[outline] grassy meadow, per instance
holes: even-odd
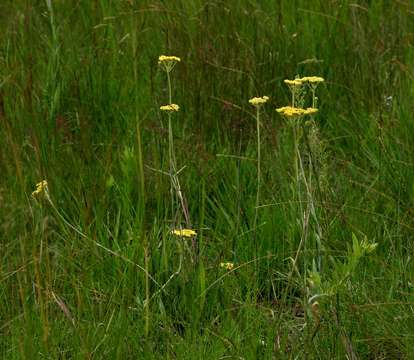
[[[414,359],[414,3],[409,0],[258,0],[152,0],[1,0],[0,13],[0,359]],[[315,115],[283,116],[274,109],[292,105],[291,89],[296,90],[295,107],[307,108],[312,106],[312,83],[289,87],[283,80],[315,75],[324,79],[316,88]],[[158,59],[161,54],[181,58],[169,73]],[[264,105],[251,105],[249,98],[269,96]],[[179,104],[179,111],[161,111],[160,106]]]

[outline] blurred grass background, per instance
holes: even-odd
[[[311,1],[230,0],[117,1],[3,0],[0,5],[0,232],[2,256],[0,262],[0,322],[2,358],[9,359],[127,359],[144,358],[191,359],[320,358],[409,359],[414,357],[414,272],[413,261],[414,139],[413,104],[414,7],[411,1]],[[292,138],[286,123],[273,109],[288,104],[290,95],[282,80],[297,75],[322,75],[326,81],[319,89],[318,135],[323,182],[316,208],[323,227],[324,279],[334,274],[334,264],[345,260],[353,234],[379,244],[375,252],[363,259],[342,290],[328,299],[320,299],[319,319],[310,317],[302,300],[307,288],[297,282],[287,298],[281,297],[301,233],[297,204],[292,203]],[[156,65],[160,54],[177,55],[183,60],[173,69],[173,100],[183,109],[174,118],[174,136],[181,182],[188,201],[192,222],[198,233],[198,260],[193,262],[191,250],[169,235],[169,179],[155,170],[168,168],[166,123],[158,108],[167,102],[165,75]],[[272,98],[262,114],[262,204],[259,213],[259,253],[255,255],[252,236],[256,184],[256,134],[249,97],[266,95]],[[89,237],[84,238],[63,223],[50,206],[39,206],[30,196],[36,182],[47,178],[51,197],[66,220]],[[134,264],[146,267],[159,284],[164,284],[177,269],[180,256],[185,260],[180,271],[162,291],[150,280],[149,329],[145,330],[145,273]],[[223,260],[241,267],[228,274],[218,266]],[[310,262],[314,255],[304,252],[300,258]],[[149,242],[146,257],[144,243]]]

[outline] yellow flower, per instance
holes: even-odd
[[[285,107],[278,108],[275,110],[279,113],[282,113],[293,110],[294,109],[298,109],[291,106],[283,106]]]
[[[286,107],[279,108],[275,110],[283,116],[290,118],[297,117],[305,115],[305,110],[301,108],[299,108],[288,106],[284,106]]]
[[[305,109],[288,106],[278,108],[275,110],[283,116],[290,118],[298,117],[306,115],[310,115],[315,113],[319,110],[315,108],[309,108]]]
[[[176,104],[169,104],[167,105],[162,106],[161,105],[160,110],[168,112],[178,112],[179,110],[179,106]]]
[[[32,196],[36,198],[37,197],[43,194],[48,195],[48,185],[46,180],[44,180],[36,184],[36,191],[35,189],[32,193]]]
[[[179,62],[182,60],[178,57],[176,56],[172,56],[160,55],[158,59],[158,64],[160,64],[168,62],[168,63],[173,62]]]
[[[324,78],[315,76],[311,76],[309,77],[304,77],[300,79],[303,82],[308,82],[312,84],[316,84],[319,83],[324,82]]]
[[[171,56],[161,55],[158,59],[158,64],[168,73],[172,70],[176,63],[181,62],[181,60],[179,57],[175,56]]]
[[[197,235],[196,231],[195,231],[191,229],[175,229],[171,231],[172,234],[181,237],[186,237],[190,238],[195,236]]]
[[[290,86],[295,86],[293,87],[297,86],[298,87],[302,85],[302,80],[300,79],[288,80],[290,79],[286,79],[285,78],[284,83]]]
[[[226,262],[222,263],[224,262],[220,263],[220,267],[223,268],[225,268],[227,270],[232,270],[234,267],[234,263],[228,262]]]
[[[268,96],[265,96],[261,97],[254,97],[249,100],[249,103],[254,106],[260,106],[266,103],[269,99],[269,97]]]
[[[319,109],[310,107],[306,109],[305,110],[305,115],[310,115],[315,113],[319,111],[317,110]]]

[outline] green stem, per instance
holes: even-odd
[[[312,107],[315,108],[316,106],[316,101],[315,92],[315,88],[313,87],[311,88],[312,94]]]
[[[174,212],[175,214],[174,205],[175,201],[174,200],[174,190],[173,177],[175,172],[174,157],[174,148],[173,139],[172,126],[171,115],[172,114],[168,113],[168,142],[169,164],[170,185],[171,203],[171,211],[172,211],[171,215],[173,219],[175,217]],[[173,224],[173,227],[175,227],[175,224]]]
[[[172,113],[168,112],[168,139],[169,167],[170,183],[171,205],[171,213],[172,219],[175,219],[175,205],[174,207],[175,202],[174,195],[174,184],[173,177],[176,171],[175,167],[174,146],[174,141],[173,137],[172,124],[171,114]],[[172,88],[171,84],[170,71],[166,71],[167,76],[168,90],[168,94],[169,104],[173,103],[172,102]],[[176,226],[175,222],[174,220],[173,227]]]
[[[172,89],[171,84],[170,73],[171,72],[167,71],[167,79],[168,83],[169,99],[169,104],[173,103],[172,102]]]
[[[172,216],[174,220],[173,226],[175,227],[177,223],[180,223],[179,218],[177,221],[174,204],[174,193],[178,198],[183,212],[187,227],[190,227],[191,223],[190,222],[189,213],[186,205],[177,174],[176,160],[175,155],[173,134],[172,125],[172,120],[171,113],[168,113],[168,125],[169,147],[170,178],[171,184],[170,190],[171,192]],[[171,83],[170,72],[166,71],[167,75],[168,89],[169,104],[173,103],[172,102],[172,88]]]
[[[294,123],[292,125],[293,132],[294,150],[294,168],[295,174],[296,190],[299,192],[296,194],[298,199],[300,198],[300,194],[299,175],[298,160],[299,146],[298,141],[297,126],[296,119],[293,119]]]
[[[260,201],[261,174],[261,149],[260,126],[260,109],[258,106],[256,109],[256,116],[257,138],[257,183],[256,202],[255,211],[254,224],[255,240],[255,244],[256,256],[258,255],[257,253],[258,249],[257,238],[257,229],[258,213],[258,209]]]

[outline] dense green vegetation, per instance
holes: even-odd
[[[0,4],[0,244],[0,339],[1,359],[303,359],[414,359],[414,101],[414,6],[412,1],[284,0],[210,0],[100,0],[80,1],[3,0]],[[290,92],[282,80],[317,74],[326,80],[317,90],[319,112],[311,119],[303,118],[296,128],[274,110],[290,103]],[[181,238],[171,234],[171,229],[189,226],[171,186],[168,116],[158,108],[170,102],[166,74],[157,63],[161,54],[181,57],[171,73],[173,103],[179,104],[180,112],[170,115],[178,174],[195,238]],[[257,208],[257,134],[255,112],[248,99],[265,95],[271,98],[261,109],[260,204]],[[48,183],[48,193],[34,198],[31,193],[44,178]],[[226,261],[235,264],[230,270],[219,265]]]

